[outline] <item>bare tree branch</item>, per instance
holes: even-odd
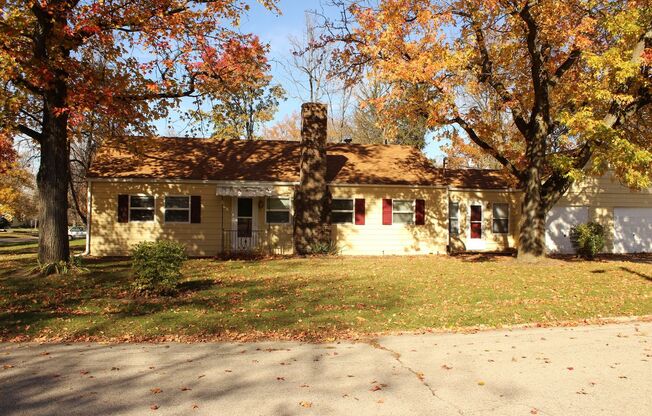
[[[519,170],[513,163],[487,142],[481,138],[479,136],[471,126],[465,120],[460,117],[456,117],[449,122],[459,125],[468,135],[473,142],[497,160],[502,165],[509,170],[510,173],[520,180],[524,179],[524,173]]]

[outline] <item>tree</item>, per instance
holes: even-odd
[[[321,102],[329,93],[329,60],[333,51],[329,44],[322,44],[321,39],[321,34],[316,26],[311,13],[305,12],[305,27],[301,37],[289,37],[291,58],[287,62],[286,70],[296,90],[296,94],[302,101]]]
[[[4,173],[9,169],[16,158],[16,153],[13,147],[13,141],[8,137],[0,135],[0,174]]]
[[[301,118],[299,112],[293,112],[271,126],[267,126],[263,129],[262,136],[263,140],[301,141]]]
[[[410,145],[422,150],[425,146],[425,138],[428,130],[427,123],[427,114],[421,104],[421,99],[418,86],[402,87],[404,94],[401,98],[391,95],[392,85],[375,80],[358,85],[357,104],[353,114],[352,141],[358,143],[373,143]]]
[[[303,101],[316,102],[325,102],[328,106],[328,141],[333,142],[341,142],[346,138],[350,138],[351,122],[350,111],[353,100],[354,85],[345,81],[334,73],[334,68],[332,64],[334,49],[330,42],[324,42],[324,34],[321,28],[315,24],[314,12],[306,12],[305,17],[305,26],[302,37],[289,37],[291,58],[286,62],[286,70],[296,91],[296,97]]]
[[[49,263],[69,259],[67,234],[67,203],[69,179],[69,145],[70,131],[83,120],[86,113],[91,109],[112,118],[127,133],[151,133],[150,120],[165,116],[169,107],[176,105],[182,97],[191,96],[210,87],[205,81],[220,75],[214,69],[228,54],[241,52],[236,48],[224,49],[235,42],[245,46],[252,42],[251,36],[239,34],[232,29],[249,6],[246,2],[227,0],[152,1],[134,0],[90,0],[81,2],[70,0],[4,0],[0,20],[0,81],[4,87],[0,92],[0,137],[11,137],[20,134],[30,137],[40,146],[40,163],[37,179],[40,206],[39,261]],[[264,0],[263,5],[274,9],[274,0]],[[228,58],[233,62],[248,56]]]
[[[33,175],[16,161],[11,167],[0,174],[0,216],[11,220],[15,219],[24,220],[26,215],[31,214],[30,209],[33,205],[33,200],[32,195],[34,180]]]
[[[345,41],[338,62],[356,75],[361,67],[371,65],[371,76],[385,82],[399,81],[428,86],[427,103],[429,124],[435,127],[456,129],[513,175],[524,189],[518,258],[536,258],[544,255],[545,218],[548,211],[587,168],[599,173],[610,166],[625,184],[634,188],[650,186],[652,176],[652,142],[649,129],[638,128],[643,113],[650,114],[652,69],[652,7],[648,1],[572,0],[562,2],[554,0],[458,0],[454,1],[424,0],[409,1],[383,0],[375,7],[357,2],[345,7],[355,19],[355,27],[349,25],[332,39]],[[627,134],[633,129],[637,129],[638,139]]]
[[[229,42],[225,48],[227,52],[208,73],[210,90],[215,92],[211,110],[208,115],[215,128],[213,136],[220,138],[253,140],[260,125],[272,119],[278,107],[279,101],[284,98],[285,92],[281,86],[272,84],[272,77],[269,73],[270,67],[266,57],[267,50],[255,36],[249,44],[243,45],[239,42]],[[206,113],[198,112],[199,117],[205,117]]]

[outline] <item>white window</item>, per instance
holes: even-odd
[[[332,223],[336,224],[353,223],[354,215],[354,204],[353,199],[333,199],[331,207],[332,207]]]
[[[154,196],[146,195],[129,195],[129,221],[134,222],[145,222],[154,221]]]
[[[290,206],[291,208],[290,198],[269,197],[267,198],[266,217],[266,223],[271,224],[285,224],[290,223]]]
[[[493,221],[492,226],[492,232],[495,234],[507,234],[509,231],[509,205],[505,203],[494,203],[493,206],[492,217]]]
[[[190,223],[190,196],[166,196],[164,205],[165,211],[164,219],[166,223]]]
[[[393,223],[406,224],[414,224],[414,217],[415,209],[414,200],[392,200],[392,215]]]
[[[459,221],[459,202],[449,202],[449,232],[451,236],[456,236],[460,234]]]

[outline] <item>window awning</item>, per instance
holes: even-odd
[[[254,197],[275,196],[276,192],[272,186],[257,186],[251,185],[239,186],[217,186],[216,195],[221,196],[248,197]]]

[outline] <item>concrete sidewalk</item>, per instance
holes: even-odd
[[[272,342],[251,344],[218,343],[206,344],[122,344],[118,345],[82,344],[62,345],[0,344],[0,415],[268,415],[649,415],[652,411],[652,323],[628,323],[614,325],[484,332],[473,334],[432,334],[383,337],[371,343],[309,344]]]

